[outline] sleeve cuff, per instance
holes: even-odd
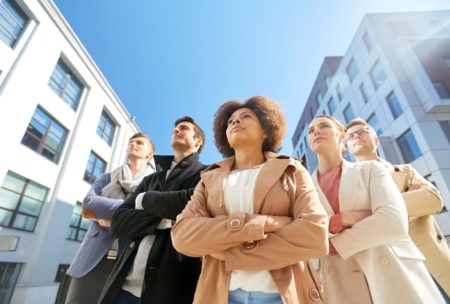
[[[144,195],[145,195],[145,192],[141,192],[143,193],[138,194],[135,200],[135,209],[140,210],[144,210],[142,203]]]

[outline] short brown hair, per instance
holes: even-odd
[[[234,112],[242,108],[247,108],[253,111],[256,115],[267,137],[262,146],[262,152],[267,151],[278,152],[281,148],[281,143],[285,134],[287,127],[286,119],[279,106],[276,102],[264,96],[254,96],[244,102],[237,100],[228,101],[221,105],[215,114],[214,125],[213,129],[214,133],[215,144],[219,151],[225,158],[233,155],[236,153],[229,143],[226,134],[226,130],[228,126],[228,120]]]
[[[136,133],[134,135],[129,138],[129,143],[132,139],[142,137],[148,140],[153,151],[154,154],[155,150],[155,147],[152,141],[149,136],[146,133],[140,132]]]
[[[361,117],[357,117],[352,120],[346,125],[345,130],[348,131],[348,129],[356,125],[363,125],[368,127],[375,135],[377,134],[374,128],[363,119]]]
[[[204,132],[197,124],[194,120],[194,119],[189,116],[185,116],[176,120],[174,124],[175,128],[179,123],[183,122],[187,122],[191,123],[194,127],[195,138],[201,137],[200,138],[202,139],[202,143],[199,148],[197,153],[200,154],[204,146],[205,142],[205,136]]]

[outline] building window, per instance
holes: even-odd
[[[327,104],[330,115],[333,115],[336,109],[336,105],[334,100],[331,96]]]
[[[403,112],[402,108],[399,101],[397,97],[392,90],[389,95],[386,98],[387,102],[394,119],[398,118]]]
[[[326,90],[328,90],[329,86],[329,85],[331,81],[330,77],[325,77],[323,80]]]
[[[85,171],[84,178],[84,180],[91,184],[93,183],[98,176],[105,172],[106,166],[106,162],[99,157],[98,155],[91,151],[88,162],[87,167]]]
[[[8,171],[8,172],[0,189],[0,226],[21,230],[33,232],[36,226],[40,214],[48,193],[48,188],[12,172]]]
[[[369,99],[367,89],[365,85],[364,86],[364,82],[362,82],[359,87],[360,91],[364,101],[364,103],[368,103],[369,101]]]
[[[449,143],[450,143],[450,121],[439,121],[439,123]]]
[[[103,111],[100,118],[99,124],[97,130],[97,134],[110,146],[111,146],[113,141],[116,128],[116,125],[109,115],[104,111]]]
[[[83,88],[82,84],[64,62],[60,59],[57,64],[49,81],[49,85],[63,100],[65,102],[73,109],[76,110],[80,99]]]
[[[313,108],[311,107],[309,107],[309,111],[311,118],[312,119],[313,119],[315,115],[314,114]]]
[[[346,122],[347,123],[349,122],[355,117],[353,111],[351,107],[351,106],[350,102],[345,108],[343,112]]]
[[[370,76],[374,86],[376,89],[383,84],[387,77],[379,61],[377,60],[373,67],[371,68],[370,72]]]
[[[412,30],[409,24],[405,22],[391,22],[393,23],[388,23],[389,28],[391,32],[394,36],[403,36],[410,35],[412,34]]]
[[[339,84],[337,84],[335,88],[337,97],[338,97],[338,100],[341,101],[342,99],[342,94],[341,89]]]
[[[33,116],[22,139],[21,143],[35,151],[53,162],[57,163],[61,155],[67,135],[67,130],[39,107],[37,107]]]
[[[354,60],[355,59],[351,59],[351,60],[347,66],[346,69],[347,74],[350,80],[350,82],[354,82],[353,81],[358,73],[358,68]]]
[[[0,303],[10,303],[11,298],[13,293],[20,273],[22,265],[21,263],[16,263],[0,262]]]
[[[81,242],[83,240],[91,222],[90,220],[83,217],[82,217],[81,213],[82,205],[80,202],[77,202],[73,209],[70,225],[67,237],[67,239]]]
[[[376,131],[377,135],[380,135],[382,132],[381,128],[379,126],[378,120],[374,112],[366,121],[370,126],[372,126],[375,131]]]
[[[421,152],[418,145],[416,140],[411,130],[412,129],[409,129],[405,132],[399,137],[396,140],[404,159],[405,163],[409,163],[421,156]]]
[[[450,98],[450,94],[445,83],[441,82],[433,82],[433,85],[437,93],[441,99],[445,99]]]
[[[27,23],[29,19],[19,6],[12,0],[0,0],[0,39],[4,41],[8,46],[13,47],[21,34],[24,30]]]
[[[320,107],[323,97],[320,91],[318,92],[317,93],[315,97],[315,99],[317,107],[318,108]]]
[[[65,277],[67,271],[70,266],[70,264],[59,264],[55,278],[54,282],[59,283],[61,283],[62,282],[64,277]]]
[[[364,44],[368,52],[370,53],[373,48],[373,45],[367,33],[365,33],[363,37]]]

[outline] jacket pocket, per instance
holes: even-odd
[[[403,241],[397,241],[389,243],[389,246],[396,256],[400,258],[406,259],[410,259],[425,260],[425,258],[423,255],[415,245],[409,240],[405,240]]]

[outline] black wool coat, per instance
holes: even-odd
[[[134,193],[118,208],[112,218],[111,225],[111,234],[118,238],[123,238],[131,240],[127,248],[117,262],[105,285],[98,303],[103,304],[109,304],[114,302],[131,268],[141,240],[146,236],[152,234],[156,236],[148,257],[141,296],[141,303],[176,304],[192,303],[195,290],[201,267],[201,259],[184,256],[176,251],[173,247],[170,234],[171,229],[158,230],[156,229],[162,218],[175,220],[177,215],[181,213],[193,193],[195,187],[200,180],[200,172],[207,167],[199,162],[198,153],[193,153],[175,166],[166,180],[166,173],[173,160],[173,156],[155,156],[158,172],[145,177]],[[146,191],[142,203],[144,210],[135,210],[135,199],[138,194]]]

